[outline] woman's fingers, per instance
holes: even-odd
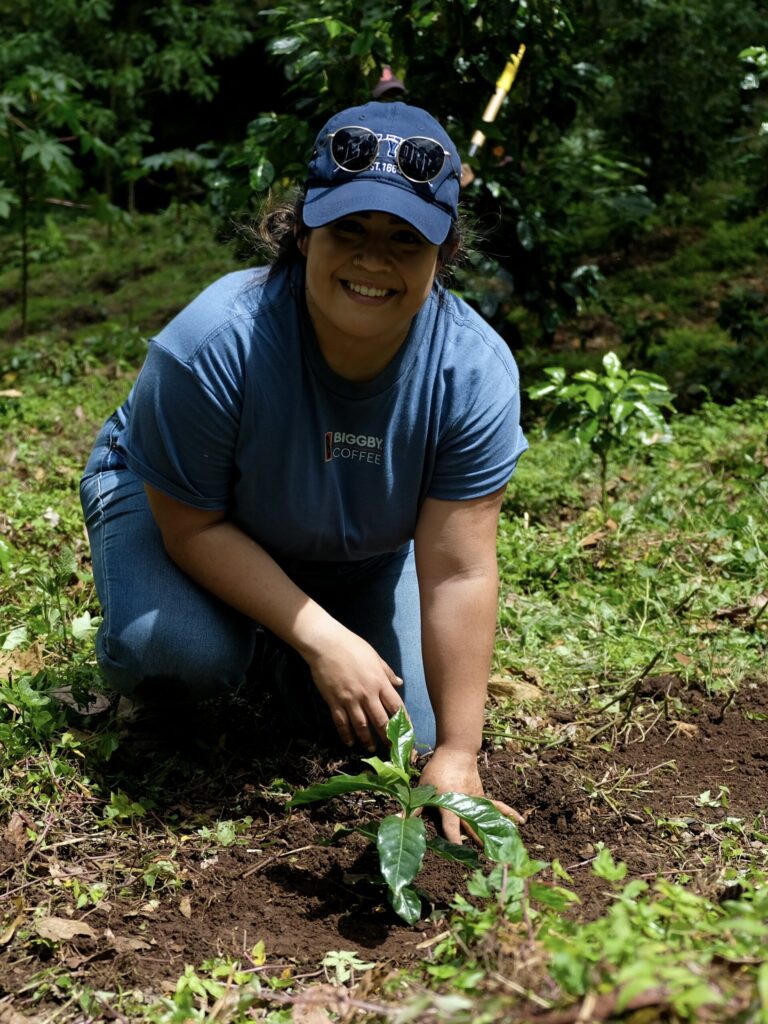
[[[497,810],[517,824],[524,824],[525,822],[526,818],[513,808],[502,801],[496,800],[491,800],[491,802]]]

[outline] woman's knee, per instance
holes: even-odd
[[[242,680],[253,654],[253,627],[245,620],[238,622],[233,615],[232,621],[208,621],[195,630],[179,630],[174,623],[165,622],[161,613],[148,613],[124,625],[118,632],[101,629],[97,641],[97,660],[104,677],[119,693],[133,694],[150,680],[172,680],[192,697],[203,699],[235,688]]]

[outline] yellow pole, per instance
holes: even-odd
[[[492,123],[495,119],[504,100],[510,91],[526,49],[524,44],[521,44],[517,53],[510,56],[509,60],[505,66],[503,71],[496,83],[495,91],[488,103],[482,116],[482,121],[488,124]],[[474,156],[486,141],[486,135],[479,129],[474,132],[472,137],[469,152],[470,157]]]

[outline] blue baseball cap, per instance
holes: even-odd
[[[442,245],[458,215],[461,161],[455,145],[439,123],[425,110],[400,102],[370,102],[339,112],[330,119],[317,136],[305,186],[303,221],[308,228],[320,227],[349,214],[373,211],[390,213],[409,223],[433,244]]]

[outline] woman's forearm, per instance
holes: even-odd
[[[498,578],[494,568],[489,568],[486,572],[453,578],[434,583],[425,580],[422,584],[422,637],[424,664],[428,688],[437,723],[437,746],[475,755],[481,746],[488,676],[494,641],[497,610]]]
[[[308,661],[330,638],[331,634],[343,627],[295,584],[264,549],[232,522],[224,519],[199,529],[175,535],[171,530],[163,532],[167,553],[183,571],[203,587],[245,615],[263,625],[297,650]]]

